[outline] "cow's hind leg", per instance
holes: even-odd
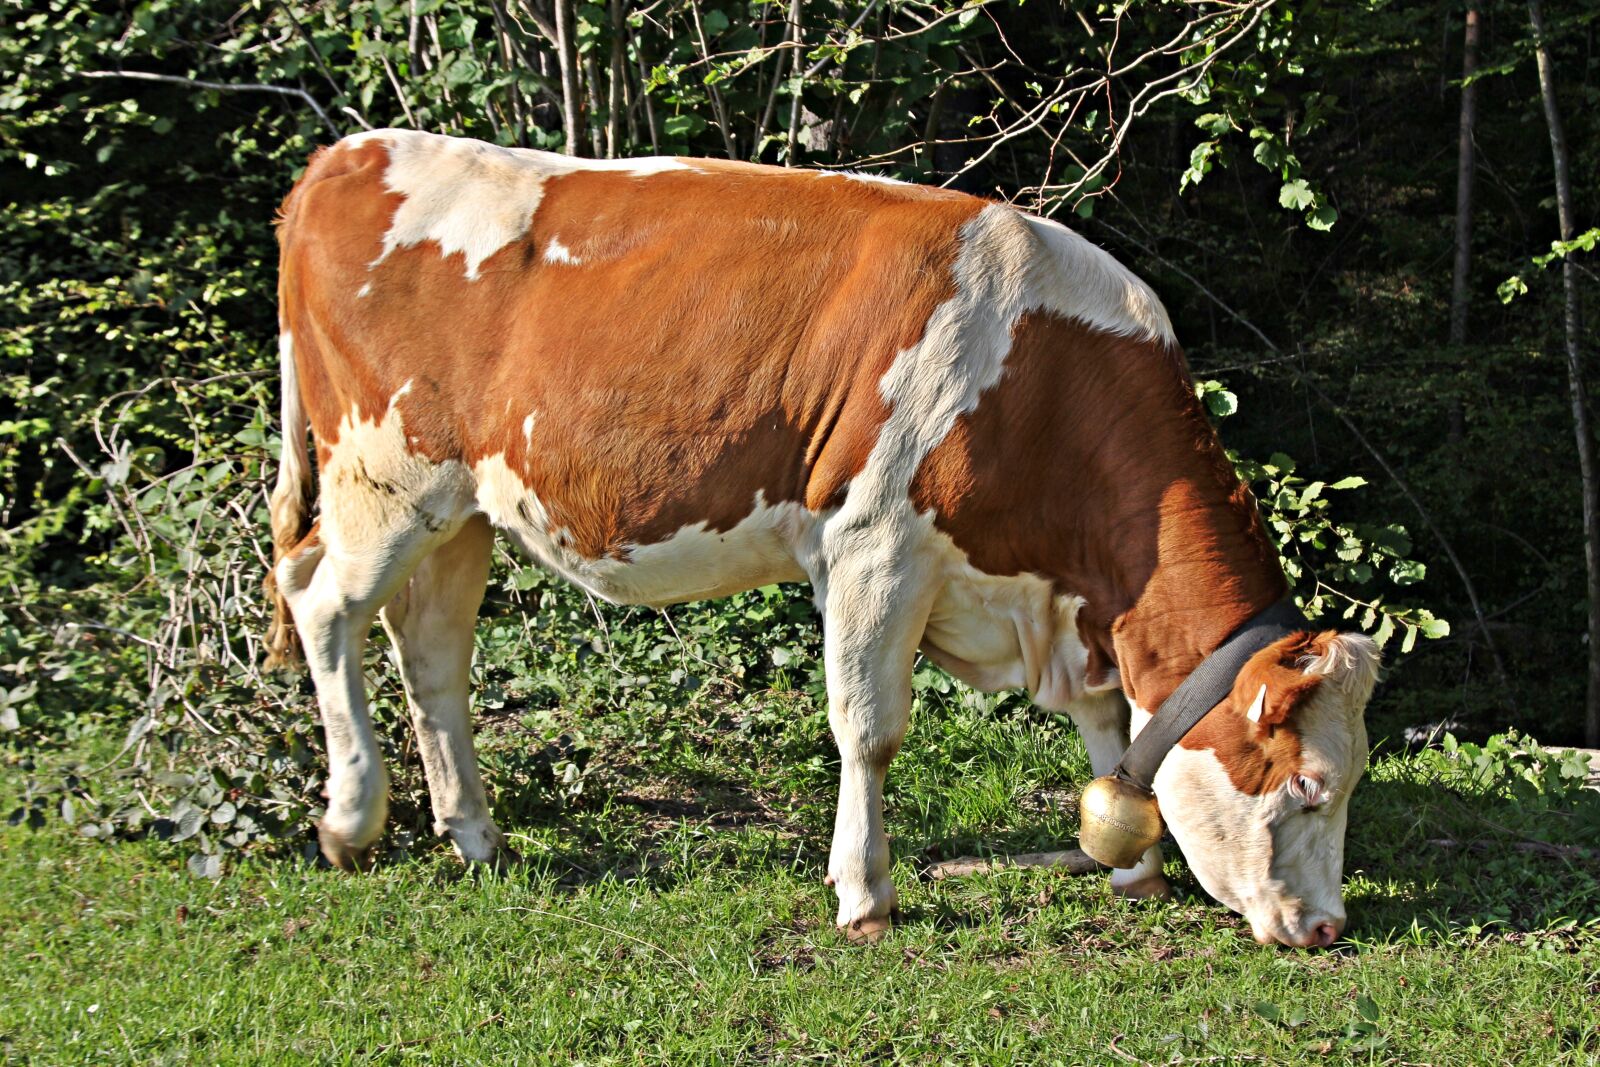
[[[901,746],[908,724],[912,696],[911,678],[916,650],[926,628],[933,593],[914,547],[873,545],[883,552],[857,547],[836,553],[821,581],[829,720],[841,757],[840,794],[827,878],[838,896],[837,924],[854,939],[875,940],[888,930],[898,898],[890,876],[890,854],[882,817],[883,789],[888,765]]]
[[[322,523],[276,565],[277,582],[289,605],[317,693],[328,748],[327,810],[317,829],[323,855],[336,866],[349,870],[366,866],[370,847],[380,835],[387,813],[387,777],[368,711],[361,654],[379,608],[395,595],[421,560],[441,541],[451,537],[461,520],[450,524],[431,516],[427,522],[418,520],[416,510],[403,506],[367,507],[363,514],[352,514],[364,500],[333,498],[324,492]]]
[[[382,610],[381,619],[394,645],[429,786],[436,832],[450,840],[463,860],[470,863],[503,863],[513,858],[493,820],[477,764],[469,713],[470,670],[476,619],[489,574],[494,534],[482,516],[470,520],[452,540],[433,551],[417,568],[405,586]]]
[[[1067,708],[1084,741],[1094,774],[1098,776],[1110,774],[1129,745],[1129,709],[1126,699],[1118,691],[1084,696]],[[1136,898],[1156,897],[1166,899],[1171,897],[1171,888],[1162,873],[1162,851],[1159,844],[1150,848],[1132,868],[1113,870],[1109,878],[1113,892],[1121,896]]]

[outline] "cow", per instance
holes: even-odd
[[[469,717],[469,662],[496,531],[547,569],[610,603],[664,606],[784,582],[810,582],[822,619],[829,724],[840,755],[839,802],[826,879],[837,897],[837,924],[857,939],[881,937],[898,907],[882,816],[885,771],[906,736],[917,653],[980,691],[1014,689],[1075,720],[1096,773],[1105,774],[1168,696],[1236,629],[1288,594],[1277,552],[1201,407],[1163,304],[1141,279],[1071,229],[996,201],[864,175],[687,158],[581,159],[408,130],[371,130],[318,151],[281,207],[279,299],[283,445],[270,511],[274,542],[272,654],[304,650],[325,729],[329,770],[319,847],[335,866],[360,867],[385,824],[387,781],[363,692],[362,648],[376,616],[395,646],[438,830],[467,863],[498,863],[509,855],[479,777]],[[1162,815],[1200,884],[1266,943],[1328,946],[1346,923],[1340,887],[1348,805],[1368,754],[1363,718],[1379,659],[1368,637],[1304,628],[1261,648],[1161,764],[1152,784]],[[1109,881],[1125,897],[1168,896],[1159,844]],[[314,439],[316,490],[305,443]]]

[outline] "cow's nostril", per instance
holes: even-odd
[[[1313,928],[1314,944],[1318,947],[1326,948],[1331,946],[1338,938],[1340,931],[1339,926],[1333,922],[1325,921]]]

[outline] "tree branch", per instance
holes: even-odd
[[[336,139],[342,136],[342,131],[309,93],[302,89],[258,83],[221,83],[177,76],[135,71],[79,71],[77,76],[93,79],[117,78],[180,85],[188,88],[230,92],[262,92],[297,98],[312,109]]]

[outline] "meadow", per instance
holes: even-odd
[[[527,710],[530,693],[557,680],[516,675],[495,659],[493,625],[479,644],[488,689],[479,740],[498,814],[525,862],[503,874],[466,870],[426,832],[415,798],[419,772],[395,713],[396,683],[381,658],[370,663],[397,768],[396,815],[386,858],[367,875],[327,870],[303,833],[273,847],[228,854],[213,872],[185,859],[196,839],[105,842],[56,817],[0,833],[0,951],[8,972],[0,998],[0,1051],[15,1063],[1168,1063],[1587,1064],[1600,1060],[1600,800],[1573,767],[1520,738],[1411,752],[1382,739],[1352,812],[1345,891],[1352,924],[1333,951],[1305,952],[1256,946],[1243,922],[1203,896],[1168,841],[1175,904],[1114,899],[1103,875],[1016,868],[934,882],[927,873],[938,860],[1066,847],[1076,832],[1075,790],[1090,778],[1086,755],[1071,728],[1013,698],[979,698],[924,668],[910,740],[890,771],[888,806],[902,921],[879,945],[853,946],[832,925],[832,893],[823,886],[836,760],[821,709],[803,682],[669,708],[650,704]],[[47,765],[115,766],[123,737],[87,728],[41,755],[6,758],[5,793],[20,796]],[[611,663],[595,656],[585,670],[610,675]]]

